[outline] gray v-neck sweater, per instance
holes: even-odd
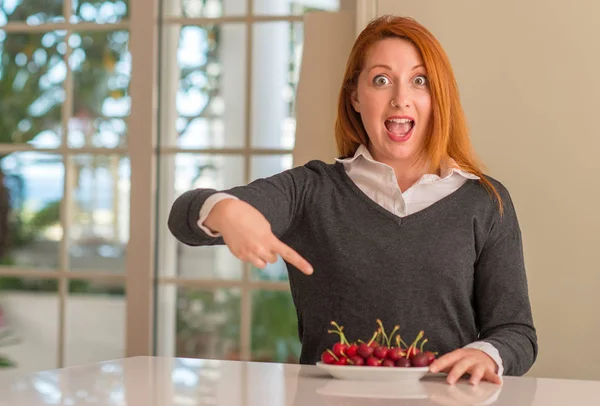
[[[302,343],[301,364],[315,364],[322,352],[336,341],[336,335],[326,333],[332,319],[345,326],[344,330],[350,340],[368,340],[375,330],[377,317],[390,329],[397,323],[404,341],[412,341],[421,329],[429,340],[425,348],[444,354],[477,340],[487,341],[497,348],[503,361],[504,375],[522,375],[531,367],[537,356],[537,338],[532,319],[519,225],[509,193],[498,181],[488,178],[498,190],[504,202],[504,215],[500,215],[498,204],[477,180],[469,180],[455,192],[421,211],[402,218],[393,215],[364,194],[345,173],[343,165],[312,161],[306,165],[226,191],[256,207],[270,222],[275,235],[309,261],[315,272],[308,277],[287,263],[292,296],[297,312],[299,336]],[[192,246],[223,244],[222,238],[209,237],[197,225],[201,205],[216,189],[196,189],[184,193],[173,204],[168,222],[170,230],[179,241]]]

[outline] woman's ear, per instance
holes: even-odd
[[[352,105],[354,109],[356,112],[360,113],[360,105],[358,101],[357,95],[357,91],[355,89],[351,94],[351,99]]]

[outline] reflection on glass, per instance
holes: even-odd
[[[2,276],[0,280],[0,377],[3,371],[10,372],[30,372],[57,367],[58,296],[58,284],[56,279],[36,279],[13,276]]]
[[[170,364],[173,368],[164,368],[170,374],[164,373],[164,379],[171,380],[178,402],[182,405],[243,405],[246,397],[240,387],[245,381],[242,369],[229,364],[225,364],[217,360],[210,360],[183,358],[173,358]]]
[[[7,144],[27,143],[37,147],[50,148],[59,147],[61,140],[61,106],[65,99],[63,84],[66,74],[66,66],[62,57],[66,53],[65,31],[52,31],[44,33],[8,33],[0,31],[0,143]]]
[[[295,107],[294,103],[301,59],[303,39],[303,23],[275,22],[257,23],[253,25],[253,54],[252,85],[254,90],[252,94],[252,146],[262,148],[293,148],[295,137]]]
[[[60,387],[62,394],[62,401],[59,405],[83,405],[122,406],[129,405],[130,399],[136,396],[129,391],[129,398],[124,386],[130,382],[126,372],[124,373],[122,366],[116,362],[106,361],[101,364],[85,365],[86,373],[82,374],[73,373],[68,376],[68,385],[62,384]],[[145,396],[136,391],[137,396]],[[91,375],[95,379],[88,379]]]
[[[160,287],[157,295],[158,321],[159,326],[157,330],[159,347],[159,355],[166,353],[172,354],[178,357],[216,359],[239,359],[240,343],[240,289],[218,289],[210,291],[165,285]]]
[[[301,15],[308,12],[321,11],[338,11],[340,0],[313,0],[309,1],[303,0],[253,0],[253,8],[254,14],[269,15]]]
[[[123,358],[125,345],[125,291],[123,283],[79,280],[70,280],[69,285],[69,293],[66,304],[65,366],[71,366]]]
[[[204,26],[170,26],[165,29],[163,40],[163,51],[165,55],[162,72],[166,90],[163,102],[163,115],[165,123],[169,123],[161,137],[162,145],[175,146],[182,148],[209,148],[242,147],[245,139],[246,49],[246,28],[242,23]]]
[[[0,156],[0,265],[9,266],[52,268],[58,267],[60,242],[63,232],[60,222],[60,208],[63,194],[64,168],[61,156],[34,152],[16,152]]]
[[[253,292],[252,299],[252,359],[259,361],[293,363],[298,363],[301,347],[298,337],[298,328],[296,311],[291,297],[291,293],[287,291],[273,291],[262,290]]]
[[[198,18],[217,18],[225,16],[237,16],[246,14],[247,10],[247,0],[163,0],[163,13],[167,16]]]
[[[0,3],[0,27],[8,22],[24,22],[30,25],[37,25],[50,22],[65,22],[62,15],[63,9],[63,0],[44,1],[36,0],[2,0]]]
[[[128,158],[111,155],[79,155],[72,158],[73,174],[73,198],[71,202],[71,224],[69,236],[70,269],[81,270],[106,270],[119,273],[124,272],[126,249],[129,236],[130,166]]]
[[[69,122],[69,146],[74,148],[87,147],[99,147],[110,148],[123,147],[126,143],[127,124],[125,119],[129,116],[131,100],[129,94],[129,85],[131,74],[131,55],[128,48],[129,36],[127,31],[95,31],[91,32],[75,32],[69,37],[68,44],[72,48],[69,63],[73,71],[74,85],[73,115]]]
[[[115,23],[128,18],[129,16],[129,6],[130,0],[71,0],[73,15],[70,20],[74,23],[79,22],[86,22],[102,24],[111,23]]]

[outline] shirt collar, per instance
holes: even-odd
[[[481,179],[476,175],[471,173],[460,168],[452,158],[447,161],[442,163],[441,168],[441,176],[434,174],[425,174],[419,182],[426,181],[424,182],[448,178],[454,174],[457,174],[467,179],[472,179],[476,180]],[[357,149],[354,156],[346,158],[335,158],[335,161],[351,166],[361,165],[361,158],[369,162],[385,166],[392,169],[387,165],[374,159],[367,148],[362,143]]]

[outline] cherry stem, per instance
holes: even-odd
[[[398,347],[402,348],[401,345],[401,344],[405,346],[404,347],[408,348],[408,346],[401,338],[400,334],[399,333],[396,337],[396,342]]]
[[[375,331],[372,337],[368,343],[367,344],[369,347],[377,337],[379,335],[380,331],[379,329],[376,331]]]
[[[340,341],[342,344],[346,344],[349,345],[349,344],[343,332],[334,330],[327,330],[329,334],[330,333],[334,333],[339,335],[340,337]]]
[[[397,330],[399,330],[399,325],[396,325],[390,334],[389,334],[387,342],[387,346],[390,347],[392,343],[392,337],[393,337]]]
[[[420,347],[420,351],[423,352],[423,348],[424,344],[428,342],[428,341],[427,337],[421,344]]]
[[[329,349],[327,349],[327,352],[332,355],[335,360],[338,361],[339,361],[339,359],[335,354],[334,352]]]
[[[343,332],[343,326],[339,326],[335,321],[331,321],[331,324],[335,327],[336,327],[339,332],[342,345],[343,344],[345,344],[350,345],[348,341]]]
[[[379,319],[376,320],[376,321],[380,328],[383,339],[383,343],[384,345],[388,342],[388,338],[385,332],[384,327],[381,320]]]
[[[416,346],[419,340],[423,337],[424,333],[425,332],[421,330],[415,340],[408,349],[406,357],[409,358],[412,348]]]
[[[343,327],[340,327],[335,321],[331,321],[331,324],[336,327],[339,331],[342,331],[343,329]]]

